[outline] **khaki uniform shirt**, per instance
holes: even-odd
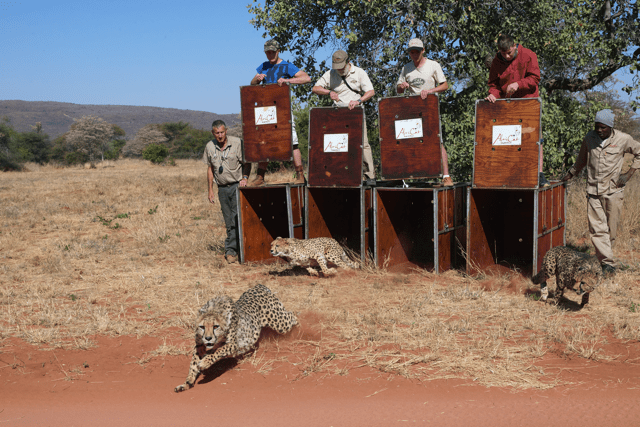
[[[325,73],[318,81],[315,85],[326,89],[331,90],[337,93],[339,97],[339,102],[334,102],[337,107],[347,107],[350,101],[358,101],[362,94],[374,89],[374,88],[366,72],[350,63],[350,71],[344,77],[353,91],[344,83],[342,76],[339,75],[337,71],[333,69]]]
[[[223,151],[215,141],[209,141],[206,146],[202,159],[208,166],[212,166],[215,181],[217,185],[227,185],[239,182],[242,178],[242,144],[239,138],[232,136],[227,136],[227,143]],[[218,171],[222,165],[222,172]]]
[[[631,167],[640,169],[640,142],[636,141],[628,134],[613,129],[610,137],[603,141],[595,131],[588,132],[583,141],[576,163],[569,171],[574,176],[587,165],[587,193],[593,195],[603,195],[620,191],[616,184],[621,172],[625,153],[631,153],[635,157]]]
[[[432,89],[446,81],[446,79],[439,63],[425,58],[427,62],[417,69],[413,62],[409,63],[404,66],[397,82],[396,87],[405,81],[411,85],[407,90],[413,95],[420,94],[422,90],[427,90]]]

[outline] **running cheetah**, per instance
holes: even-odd
[[[316,260],[322,272],[326,276],[337,271],[336,269],[327,267],[327,261],[331,262],[340,267],[347,268],[357,268],[357,265],[350,260],[343,249],[335,239],[324,237],[301,240],[293,238],[285,238],[277,237],[271,244],[271,251],[272,256],[276,256],[289,258],[290,265],[295,266],[309,263],[311,259]],[[310,266],[306,268],[310,274],[316,276],[320,273]]]
[[[533,284],[540,284],[542,301],[546,301],[548,296],[548,291],[546,281],[555,275],[556,281],[556,291],[554,296],[558,302],[567,287],[575,291],[578,295],[582,295],[581,305],[584,306],[589,303],[589,294],[599,285],[602,275],[602,270],[599,262],[595,256],[591,256],[577,251],[565,246],[559,246],[551,249],[545,254],[541,271],[532,278]]]
[[[294,313],[286,311],[279,299],[264,285],[259,284],[249,289],[234,303],[229,296],[222,296],[211,299],[199,310],[195,333],[195,346],[188,374],[184,384],[175,387],[174,391],[178,392],[186,390],[194,386],[195,381],[201,372],[209,368],[220,359],[242,356],[255,348],[262,328],[266,326],[282,334],[289,332],[298,322]]]

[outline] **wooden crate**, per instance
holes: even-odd
[[[362,163],[362,151],[364,131],[364,110],[358,107],[351,110],[347,108],[325,107],[319,107],[310,109],[309,130],[309,162],[308,185],[318,187],[358,187],[362,185],[363,168]]]
[[[283,184],[265,187],[239,187],[238,196],[238,215],[240,242],[240,261],[270,263],[280,259],[271,256],[270,251],[271,242],[277,237],[294,237],[300,239],[304,239],[304,185]]]
[[[358,254],[362,261],[366,260],[367,253],[372,253],[374,241],[372,223],[373,208],[372,201],[372,189],[367,187],[351,188],[337,188],[307,187],[305,201],[305,224],[306,230],[305,234],[306,238],[331,237]]]
[[[468,256],[467,261],[467,273],[474,274],[485,271],[517,268],[525,274],[535,274],[540,270],[544,254],[553,247],[565,244],[566,185],[562,183],[554,183],[549,187],[542,189],[468,189],[467,239]]]
[[[425,268],[440,273],[453,268],[465,268],[464,254],[466,242],[466,190],[470,184],[464,183],[451,187],[413,188],[375,188],[374,193],[374,213],[375,261],[377,266],[407,269],[413,267]]]
[[[282,161],[289,161],[293,160],[292,135],[291,97],[288,85],[269,84],[265,85],[244,86],[240,87],[241,97],[241,111],[243,130],[243,141],[244,145],[243,156],[243,162]]]
[[[482,100],[476,102],[474,160],[472,188],[538,188],[538,170],[539,146],[542,142],[541,121],[541,102],[539,98],[523,98],[521,99],[501,99],[493,103]]]
[[[400,179],[441,177],[443,172],[441,149],[442,143],[438,96],[429,94],[424,100],[419,96],[408,96],[384,98],[379,101],[381,167],[382,179],[389,180]]]

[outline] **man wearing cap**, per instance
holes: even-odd
[[[540,71],[537,56],[533,51],[515,43],[513,38],[506,34],[501,34],[497,41],[498,52],[491,63],[488,82],[489,93],[485,100],[494,103],[497,99],[510,98],[535,98],[539,96]],[[539,159],[538,170],[540,187],[548,187],[549,183],[543,172],[543,151],[542,144],[539,144]]]
[[[583,140],[579,154],[575,164],[561,180],[566,181],[577,175],[586,165],[587,173],[588,220],[593,245],[604,272],[608,274],[615,273],[615,266],[612,249],[615,245],[618,227],[620,221],[623,204],[624,187],[631,177],[640,166],[640,142],[636,141],[629,135],[613,128],[614,124],[614,114],[610,109],[600,110],[596,115],[594,130],[588,132]],[[634,160],[629,170],[621,175],[621,171],[625,153],[630,153],[634,155]]]
[[[440,64],[435,61],[427,59],[424,55],[424,46],[422,41],[418,37],[409,41],[408,52],[413,62],[404,65],[398,80],[396,89],[398,94],[401,94],[408,90],[411,95],[420,95],[422,99],[426,99],[427,95],[442,92],[448,89],[448,85]],[[449,175],[448,162],[448,155],[443,145],[441,150],[443,169],[443,185],[448,186],[452,186],[453,182]]]
[[[218,197],[226,227],[227,235],[225,242],[225,258],[229,264],[237,262],[238,246],[238,227],[236,194],[238,186],[242,187],[246,186],[249,172],[251,167],[250,163],[242,164],[242,144],[239,138],[227,135],[227,128],[223,120],[217,120],[212,123],[212,133],[215,139],[207,143],[202,159],[208,166],[207,174],[208,188],[208,200],[214,205],[215,197],[213,190],[214,179],[218,188]]]
[[[291,84],[304,84],[309,83],[311,79],[305,71],[301,70],[293,64],[280,58],[280,44],[275,40],[268,40],[263,47],[268,60],[263,63],[256,69],[257,73],[251,81],[251,85],[256,85],[261,83],[270,84],[277,84],[281,86],[286,83]],[[298,139],[295,127],[295,122],[292,114],[291,122],[292,126],[293,158],[296,174],[295,184],[304,184],[305,180],[301,153],[298,147]],[[259,162],[258,167],[257,176],[249,186],[256,186],[263,185],[268,162]]]
[[[365,71],[349,62],[348,55],[344,50],[338,50],[332,56],[332,69],[326,72],[318,81],[313,88],[312,92],[318,95],[330,96],[336,106],[352,109],[361,105],[372,97],[375,93],[373,86],[368,76]],[[372,153],[367,136],[366,121],[364,127],[363,155],[364,173],[367,185],[375,185],[375,171]]]

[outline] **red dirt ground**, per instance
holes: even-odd
[[[552,355],[537,364],[572,385],[546,390],[515,391],[507,389],[482,387],[472,382],[459,380],[415,381],[365,368],[353,369],[346,376],[317,374],[294,380],[298,373],[292,365],[283,363],[263,377],[250,363],[227,364],[227,370],[200,377],[193,389],[177,394],[172,389],[185,380],[190,358],[183,356],[156,357],[144,365],[137,362],[162,343],[156,338],[120,337],[116,338],[94,337],[99,347],[86,351],[43,351],[18,339],[6,339],[0,355],[0,424],[4,426],[143,426],[210,425],[241,426],[383,426],[426,425],[453,426],[640,426],[640,345],[636,343],[621,348],[618,354],[624,354],[615,362],[600,363],[580,359],[568,360]]]

